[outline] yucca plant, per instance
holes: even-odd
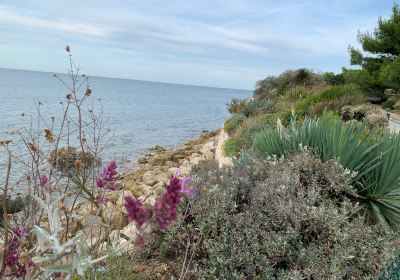
[[[288,128],[279,124],[275,127],[267,127],[256,136],[251,150],[260,156],[281,156],[309,147],[317,152],[321,160],[325,162],[333,158],[337,158],[341,165],[356,173],[353,180],[354,194],[346,194],[359,202],[358,212],[366,218],[366,223],[381,223],[395,227],[400,226],[400,136],[388,133],[378,138],[378,132],[369,129],[363,124],[355,122],[343,123],[340,119],[330,115],[325,115],[321,118],[306,118],[302,124],[298,125],[295,119]]]

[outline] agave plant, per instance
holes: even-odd
[[[288,128],[278,124],[277,127],[267,127],[256,136],[251,150],[262,156],[281,156],[301,149],[305,146],[314,149],[319,155],[322,161],[327,161],[336,157],[343,167],[356,172],[353,181],[355,194],[348,194],[351,198],[359,202],[358,212],[366,218],[366,223],[381,223],[395,227],[400,226],[400,136],[387,132],[379,138],[378,132],[369,129],[363,124],[356,122],[343,123],[340,119],[325,114],[322,118],[306,118],[300,127],[294,119]]]

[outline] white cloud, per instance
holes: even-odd
[[[0,6],[0,23],[4,25],[14,25],[22,27],[35,28],[42,28],[50,30],[58,31],[76,34],[97,37],[104,37],[108,34],[107,30],[101,27],[83,23],[79,22],[69,21],[53,20],[41,19],[33,17],[21,15],[5,8]]]

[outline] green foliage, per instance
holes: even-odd
[[[296,101],[307,98],[313,94],[313,91],[310,89],[304,86],[296,86],[294,87],[289,89],[284,93],[283,98],[284,100],[291,101]]]
[[[297,86],[301,86],[310,87],[319,84],[323,83],[323,78],[320,74],[316,73],[308,69],[303,68],[296,70],[288,70],[284,72],[278,76],[269,76],[263,80],[258,81],[256,84],[256,88],[254,92],[254,97],[256,98],[260,96],[264,98],[270,98],[277,94],[281,95],[285,93],[285,91]]]
[[[240,139],[236,138],[230,138],[226,140],[223,146],[223,151],[225,156],[230,156],[230,157],[238,155],[238,154],[240,151],[242,144]]]
[[[242,113],[242,112],[246,105],[248,101],[245,99],[240,99],[234,98],[227,104],[227,108],[228,110],[231,114],[235,113],[238,114]]]
[[[341,85],[345,83],[345,80],[343,74],[336,74],[332,72],[326,72],[323,74],[324,80],[325,82],[330,85]]]
[[[339,113],[342,107],[350,105],[355,105],[360,104],[364,102],[364,98],[360,95],[355,95],[353,96],[344,96],[336,99],[324,101],[322,101],[313,105],[309,108],[308,113],[313,116],[320,116],[325,112],[329,111],[337,113]]]
[[[398,5],[394,3],[393,12],[390,18],[386,20],[380,18],[378,22],[378,26],[373,33],[359,33],[358,40],[362,47],[363,51],[368,54],[365,55],[351,46],[349,49],[351,65],[357,65],[361,66],[362,70],[352,70],[360,78],[355,80],[359,85],[370,92],[382,94],[385,88],[391,87],[396,89],[400,89],[400,75],[399,77],[400,62],[399,58],[400,52],[400,10]]]
[[[346,85],[333,86],[322,90],[318,92],[306,99],[300,102],[296,107],[296,112],[300,114],[300,115],[304,115],[308,113],[310,108],[315,105],[322,102],[337,100],[344,97],[348,96],[352,96],[358,99],[363,95],[359,87],[351,84],[344,84]]]
[[[177,243],[184,244],[188,238],[195,244],[197,250],[193,261],[194,265],[192,272],[195,279],[371,279],[396,250],[398,240],[395,234],[386,233],[376,226],[365,226],[360,218],[348,219],[356,205],[347,199],[343,194],[351,192],[350,181],[352,176],[334,160],[323,163],[307,152],[284,159],[266,162],[260,161],[251,161],[245,165],[236,165],[230,168],[220,169],[216,166],[201,164],[194,169],[192,185],[198,190],[196,197],[188,202],[186,223],[181,226],[180,234],[174,237],[171,247],[178,248]]]
[[[246,118],[247,117],[243,114],[234,114],[225,122],[224,126],[224,130],[228,132],[229,132],[233,130],[239,126],[239,124],[243,122]]]
[[[253,144],[253,152],[266,157],[274,155],[279,157],[308,147],[315,149],[323,162],[328,161],[333,158],[337,158],[344,167],[357,173],[352,183],[357,194],[351,198],[360,203],[358,210],[366,219],[367,223],[383,223],[397,228],[400,223],[400,173],[400,136],[388,133],[379,136],[375,131],[369,130],[366,125],[356,122],[343,123],[340,119],[325,116],[319,119],[312,119],[306,118],[300,127],[294,120],[289,127],[266,128],[258,134]]]
[[[394,109],[394,106],[396,102],[394,100],[390,99],[382,103],[382,107],[386,109]]]
[[[341,109],[341,113],[343,121],[356,120],[362,122],[372,129],[384,130],[388,127],[388,122],[387,118],[381,110],[374,106],[369,104],[361,104],[356,106],[345,106]]]

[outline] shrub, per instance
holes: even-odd
[[[295,87],[288,89],[283,95],[283,99],[285,100],[292,101],[296,101],[307,98],[313,94],[313,91],[310,89],[304,86],[295,86]]]
[[[228,132],[232,131],[233,130],[238,127],[239,124],[243,122],[246,118],[246,116],[242,114],[234,114],[225,122],[224,126],[224,130]]]
[[[223,150],[225,155],[231,157],[236,155],[240,152],[241,146],[242,144],[240,139],[236,138],[230,138],[226,140],[223,146]]]
[[[245,99],[239,99],[235,98],[231,100],[230,103],[227,104],[227,108],[228,110],[231,114],[235,113],[238,114],[242,113],[242,112],[248,101]]]
[[[369,279],[376,275],[380,268],[395,252],[398,240],[395,234],[386,233],[376,226],[365,226],[359,218],[348,219],[356,205],[346,199],[342,194],[352,190],[349,184],[351,178],[349,173],[333,160],[323,163],[307,152],[282,160],[266,162],[250,162],[245,165],[238,165],[220,170],[215,166],[202,164],[196,167],[193,174],[193,185],[198,189],[197,196],[188,203],[186,221],[177,235],[172,240],[171,248],[178,248],[188,237],[196,247],[194,258],[193,279]]]
[[[318,119],[312,119],[306,118],[300,127],[294,120],[289,127],[266,128],[256,136],[253,145],[254,152],[265,157],[274,155],[279,156],[286,155],[294,151],[298,151],[305,147],[315,148],[323,163],[333,158],[337,158],[344,167],[357,172],[357,176],[353,180],[353,184],[358,196],[352,197],[355,201],[359,201],[360,205],[358,209],[366,219],[366,223],[381,223],[396,227],[400,225],[400,173],[400,136],[396,134],[384,133],[380,135],[374,130],[369,130],[366,125],[356,122],[350,122],[345,124],[337,118],[325,117]]]
[[[285,91],[296,86],[301,86],[310,87],[319,84],[324,83],[323,78],[320,74],[316,73],[308,69],[303,68],[295,70],[288,70],[284,72],[278,76],[269,76],[263,80],[258,81],[254,93],[255,98],[258,96],[264,96],[269,98],[275,94],[283,95]]]
[[[91,171],[92,168],[100,165],[101,161],[99,157],[88,151],[83,152],[74,147],[64,147],[58,149],[56,154],[53,150],[50,154],[49,160],[56,168],[62,175],[70,178],[75,177],[78,175],[82,176],[86,173],[89,174],[87,170]]]
[[[382,107],[386,109],[394,109],[394,106],[396,102],[394,100],[390,99],[382,103]]]
[[[343,74],[336,74],[332,72],[325,72],[323,76],[326,83],[327,83],[330,85],[341,85],[345,83],[345,80]]]
[[[296,110],[299,114],[303,115],[307,113],[312,106],[318,103],[325,101],[330,101],[339,99],[345,96],[349,96],[360,97],[363,95],[359,87],[349,84],[351,85],[345,85],[333,86],[322,90],[311,96],[303,101],[297,105]]]
[[[363,102],[363,98],[361,96],[357,95],[355,96],[344,96],[340,98],[332,100],[324,101],[322,101],[316,104],[312,105],[309,109],[309,114],[313,116],[320,116],[326,111],[330,111],[334,112],[339,113],[342,107],[351,105],[355,105],[359,104]]]
[[[377,108],[372,105],[368,104],[362,104],[355,106],[346,106],[342,107],[341,111],[342,119],[345,121],[354,120],[361,121],[366,124],[369,128],[374,129],[386,129],[388,125],[388,120],[386,116]]]

